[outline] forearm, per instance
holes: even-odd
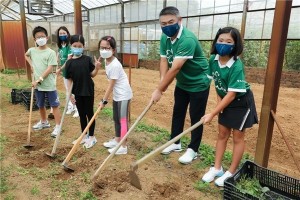
[[[224,96],[224,98],[219,101],[216,107],[212,112],[213,116],[217,115],[218,114],[224,109],[235,99],[236,95],[236,93],[234,92],[228,92],[226,96]]]
[[[91,73],[91,77],[95,77],[97,74],[99,70],[100,69],[95,68]]]
[[[41,75],[41,76],[43,79],[49,77],[47,76],[53,72],[53,66],[49,66]]]
[[[166,60],[162,60],[165,58],[161,58],[160,65],[160,80],[162,81],[166,74],[167,74],[168,70],[168,64]]]
[[[70,92],[71,87],[73,83],[73,80],[69,78],[67,81],[67,94],[71,93]]]
[[[109,97],[113,90],[113,88],[115,84],[116,80],[113,80],[113,79],[109,81],[109,84],[103,97],[103,100],[108,100]]]
[[[107,87],[109,88],[107,88],[105,93],[103,97],[103,100],[108,100],[109,97],[113,90],[113,87],[109,86]]]
[[[32,65],[32,61],[30,57],[26,55],[25,54],[25,59],[29,64],[31,66],[31,70],[33,70]]]
[[[165,59],[161,61],[161,67],[162,69],[161,73],[165,73],[165,74],[162,78],[160,83],[157,89],[162,92],[166,91],[166,90],[168,87],[172,82],[176,76],[177,74],[181,69],[183,65],[186,61],[186,59],[174,59],[172,65],[172,66],[169,70],[166,61],[167,63],[167,60]],[[167,66],[167,69],[164,68],[166,68]]]
[[[157,88],[160,92],[164,92],[172,82],[174,79],[176,75],[179,71],[181,69],[172,69],[168,70],[168,71],[163,78]]]

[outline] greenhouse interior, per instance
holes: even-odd
[[[299,122],[300,104],[300,0],[0,0],[0,25],[1,115],[0,157],[1,165],[0,199],[106,199],[110,200],[173,199],[300,199],[300,149]],[[241,158],[238,171],[225,180],[221,190],[217,182],[205,181],[204,175],[207,170],[217,170],[215,158],[222,125],[220,121],[221,109],[212,122],[203,122],[204,131],[199,152],[193,150],[196,156],[190,162],[184,163],[174,154],[178,149],[173,149],[166,154],[159,156],[158,148],[172,140],[174,117],[179,76],[170,78],[167,87],[163,72],[164,60],[162,39],[171,37],[163,29],[160,16],[161,10],[172,6],[179,10],[181,23],[185,30],[189,30],[196,38],[210,67],[210,58],[214,51],[218,51],[214,40],[219,31],[225,27],[235,28],[241,35],[243,49],[238,58],[242,62],[247,81],[253,90],[258,120],[256,126],[248,128],[245,135],[245,143],[249,144]],[[69,96],[66,78],[56,74],[57,94],[61,102],[59,109],[61,116],[60,127],[54,116],[51,124],[58,127],[58,137],[44,139],[35,131],[32,120],[38,120],[39,112],[32,112],[40,109],[33,94],[33,89],[43,82],[46,77],[38,77],[36,84],[33,79],[31,63],[27,60],[29,49],[39,46],[33,32],[39,25],[48,31],[47,47],[54,50],[59,61],[59,42],[58,31],[62,26],[66,27],[72,37],[77,34],[84,37],[83,54],[91,59],[97,75],[91,75],[95,84],[95,99],[92,118],[85,114],[86,128],[82,128],[82,113],[68,117],[66,111],[70,102],[77,106],[76,94],[71,100],[73,89]],[[111,81],[106,70],[106,63],[102,59],[100,40],[103,36],[113,37],[116,41],[115,55],[122,66],[133,92],[132,100],[127,108],[127,135],[118,136],[120,140],[114,140],[116,149],[108,152],[100,143],[110,138],[117,127],[115,100],[115,90],[106,86]],[[75,133],[82,129],[78,141],[88,136],[93,120],[97,121],[95,131],[98,143],[91,149],[85,147],[76,151],[80,144],[74,140],[73,145],[65,137],[75,138]],[[220,101],[217,86],[212,80],[206,112],[211,112]],[[233,127],[232,134],[227,139],[232,141],[223,156],[224,168],[229,170],[236,142]],[[191,99],[187,107],[184,128],[193,133]],[[124,143],[128,142],[128,154],[120,156],[112,157]],[[182,150],[191,148],[189,134],[181,137]],[[250,107],[245,116],[241,116],[242,126],[251,112]],[[20,90],[20,102],[15,103],[13,97]],[[52,146],[54,141],[53,149],[50,155],[51,159],[44,155]],[[251,183],[240,183],[249,177],[257,182]],[[153,100],[156,89],[161,93],[158,100]],[[138,169],[140,160],[148,163]],[[175,58],[169,65],[168,72],[172,70]],[[28,112],[21,112],[25,104]],[[61,135],[63,139],[60,144],[57,139]],[[53,156],[58,144],[58,148],[57,156]],[[41,133],[49,134],[42,127]],[[49,108],[54,106],[46,106],[47,116]],[[66,160],[73,163],[68,166]],[[98,64],[102,67],[98,72]],[[107,94],[111,89],[112,95]],[[214,178],[220,175],[214,174]]]
[[[180,7],[180,13],[183,18],[183,24],[195,34],[199,40],[206,54],[209,55],[211,43],[216,33],[220,27],[231,26],[235,27],[240,30],[244,30],[243,34],[246,52],[242,55],[246,66],[266,68],[267,63],[268,51],[271,35],[276,0],[216,0],[212,1],[200,0],[149,0],[131,1],[127,0],[123,1],[113,0],[81,0],[82,22],[82,34],[86,39],[85,50],[91,55],[96,52],[98,39],[105,35],[112,35],[116,38],[118,46],[118,52],[126,54],[135,54],[134,60],[155,60],[159,59],[159,41],[162,33],[158,19],[160,10],[165,6],[176,6]],[[29,47],[35,45],[31,33],[33,28],[38,25],[45,27],[53,36],[48,42],[55,47],[55,32],[62,22],[70,31],[70,33],[75,33],[74,19],[74,2],[70,0],[53,0],[53,10],[51,15],[34,15],[28,13],[27,1],[24,1],[24,7],[26,19],[26,27]],[[300,21],[300,0],[293,0],[289,24],[285,60],[283,68],[289,70],[300,70],[299,63],[295,61],[300,58],[297,55],[299,48],[300,31],[299,27]],[[18,1],[10,0],[2,0],[1,5],[1,13],[3,34],[4,38],[14,26],[20,26],[20,6]],[[6,67],[11,68],[15,68],[14,61],[7,61]],[[21,40],[23,34],[18,31]],[[4,46],[11,46],[9,43]],[[245,22],[242,21],[244,16]]]

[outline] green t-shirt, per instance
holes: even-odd
[[[58,49],[59,57],[60,58],[59,63],[60,66],[63,66],[67,60],[69,55],[72,54],[70,46],[65,46],[63,47]],[[66,75],[66,71],[65,68],[63,68],[62,73],[63,77],[67,76]]]
[[[236,96],[239,97],[245,94],[247,90],[251,89],[250,88],[250,85],[245,81],[245,77],[244,66],[242,62],[239,58],[236,60],[233,59],[233,57],[224,65],[221,66],[219,63],[219,55],[212,55],[209,60],[209,77],[215,81],[215,87],[218,95],[222,98],[226,95],[228,91],[232,91],[237,93]]]
[[[203,91],[209,88],[210,80],[207,76],[208,70],[208,62],[203,52],[200,44],[195,35],[187,29],[182,26],[181,27],[177,37],[175,41],[171,41],[171,39],[164,34],[162,34],[160,42],[160,53],[161,57],[166,57],[170,68],[172,66],[173,60],[177,58],[182,58],[187,59],[180,70],[176,76],[176,86],[184,90],[191,92],[196,92]]]
[[[38,80],[41,75],[45,72],[49,65],[50,66],[57,66],[57,62],[56,55],[55,51],[49,48],[42,50],[41,50],[36,47],[31,47],[33,48],[28,49],[27,53],[30,57],[31,58],[34,72],[34,80]],[[37,89],[40,91],[52,91],[56,90],[56,83],[55,76],[52,72],[46,78],[45,76],[44,81],[37,85]]]

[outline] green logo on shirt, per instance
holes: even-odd
[[[166,56],[169,64],[172,64],[174,58],[173,57],[173,50],[171,49],[166,51]]]

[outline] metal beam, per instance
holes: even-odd
[[[4,13],[0,13],[3,15],[4,15],[9,18],[13,20],[16,20],[14,18]],[[1,16],[2,15],[0,15],[0,16]]]
[[[7,10],[7,12],[9,12],[15,17],[19,20],[18,18],[19,18],[18,14],[19,16],[19,13],[9,7],[7,7],[5,6]]]
[[[120,31],[120,49],[123,54],[124,35],[124,28],[122,26],[125,22],[125,18],[124,14],[125,16],[124,12],[125,14],[124,9],[125,9],[124,7],[124,3],[122,3],[121,6],[121,16]]]
[[[1,5],[4,7],[3,10],[0,10],[1,13],[3,13],[6,7],[7,8],[8,7],[11,1],[12,0],[9,0],[5,6],[1,1]]]
[[[278,0],[276,2],[273,24],[270,46],[269,51],[269,55],[266,73],[265,83],[261,113],[258,134],[256,150],[255,155],[255,162],[264,167],[267,167],[269,158],[271,144],[274,124],[274,120],[271,116],[271,110],[276,111],[280,82],[285,49],[287,38],[288,29],[292,4],[292,0],[288,0],[284,1]]]
[[[159,20],[145,20],[145,21],[129,22],[121,24],[121,27],[124,28],[136,27],[142,25],[149,25],[158,24],[159,22]]]
[[[24,1],[25,0],[20,0],[23,1],[22,3],[24,4],[24,11],[25,13],[25,8],[27,8],[24,3]],[[20,5],[20,2],[16,0],[13,0],[14,2]],[[41,17],[46,20],[47,20],[47,18],[41,15],[38,15]],[[30,18],[26,17],[26,19],[31,20]],[[20,10],[20,12],[21,12],[21,11]],[[26,15],[25,14],[25,16],[26,16]]]

